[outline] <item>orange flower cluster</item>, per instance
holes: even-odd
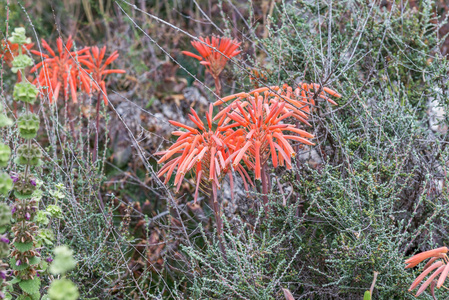
[[[222,98],[215,105],[234,99],[231,105],[222,110],[212,119],[212,104],[206,116],[208,124],[207,128],[192,108],[189,118],[199,129],[193,128],[175,121],[170,121],[171,124],[182,128],[188,131],[176,131],[172,134],[179,136],[178,141],[167,150],[155,154],[164,156],[157,163],[162,163],[171,158],[158,173],[159,177],[166,175],[165,184],[169,180],[176,167],[178,167],[175,180],[178,190],[185,175],[191,169],[195,171],[197,181],[195,196],[196,201],[199,186],[202,181],[211,182],[214,195],[224,174],[228,173],[232,184],[232,169],[238,172],[243,180],[245,187],[248,191],[248,182],[253,185],[251,179],[243,165],[250,171],[254,171],[256,180],[262,180],[261,168],[271,159],[274,167],[285,166],[290,169],[292,165],[291,158],[296,156],[290,141],[295,141],[303,144],[314,145],[310,140],[314,136],[292,124],[285,123],[290,116],[308,124],[306,120],[308,116],[305,112],[310,112],[307,99],[301,97],[290,87],[284,84],[283,88],[278,87],[262,88],[246,93],[241,93]],[[328,89],[329,93],[334,96],[341,96],[337,93]],[[217,121],[216,129],[213,129],[212,121]],[[327,96],[319,95],[332,102]]]
[[[206,37],[204,40],[201,36],[199,41],[192,41],[191,43],[195,49],[199,52],[200,55],[197,55],[191,52],[187,51],[182,51],[182,53],[188,56],[195,58],[200,61],[201,64],[206,66],[208,70],[214,78],[219,78],[218,77],[223,70],[226,65],[227,61],[231,58],[238,55],[241,51],[237,50],[241,43],[238,43],[237,40],[232,40],[228,38],[220,37],[222,38],[213,36],[212,38]]]
[[[193,169],[197,175],[197,186],[195,194],[195,199],[197,198],[199,186],[202,180],[211,182],[214,190],[221,184],[219,183],[225,174],[229,174],[232,183],[232,174],[230,171],[228,161],[231,154],[231,149],[227,147],[227,143],[235,143],[235,137],[227,134],[222,128],[212,129],[212,120],[213,106],[211,105],[207,114],[206,112],[207,128],[203,123],[195,111],[191,108],[190,120],[197,125],[198,129],[193,128],[175,121],[168,121],[173,125],[187,130],[187,132],[181,131],[174,131],[173,135],[179,136],[177,142],[171,146],[168,150],[156,153],[154,155],[164,155],[157,163],[162,163],[166,161],[176,154],[181,154],[165,164],[163,168],[159,171],[158,176],[161,177],[166,173],[165,184],[167,184],[175,168],[178,167],[175,179],[175,183],[178,191],[185,175],[189,170]]]
[[[32,73],[40,69],[38,77],[34,80],[33,84],[43,87],[46,86],[48,95],[51,103],[57,101],[59,97],[60,91],[63,91],[64,98],[67,99],[69,91],[74,102],[77,103],[77,93],[78,79],[79,77],[82,83],[81,87],[84,91],[89,93],[90,89],[89,78],[86,73],[79,70],[81,69],[77,64],[75,59],[87,58],[88,47],[82,49],[77,51],[71,52],[73,41],[70,36],[64,46],[61,38],[57,38],[57,48],[58,54],[56,54],[46,41],[42,39],[42,47],[47,50],[49,54],[47,54],[34,50],[30,50],[33,54],[38,55],[44,58],[44,60],[36,65],[31,70]]]
[[[6,42],[3,40],[0,46],[0,56],[3,56],[3,60],[11,67],[11,63],[15,56],[19,55],[19,45],[15,43],[12,43],[9,41]],[[31,44],[26,44],[22,46],[22,50],[24,53],[28,50],[32,48],[34,45],[34,43],[29,43]]]
[[[428,274],[435,270],[421,286],[418,290],[416,297],[423,293],[428,286],[433,282],[436,283],[436,287],[439,288],[443,285],[448,275],[449,271],[449,260],[446,254],[449,249],[446,247],[441,247],[436,249],[431,250],[420,253],[412,257],[404,262],[408,265],[404,268],[411,268],[416,266],[423,261],[430,258],[430,259],[423,268],[423,272],[416,278],[408,290],[410,291],[414,290],[422,281]],[[439,275],[438,282],[435,281]]]
[[[48,86],[47,93],[50,99],[50,103],[57,101],[62,90],[65,100],[68,96],[69,91],[74,102],[77,103],[77,87],[80,86],[82,91],[87,93],[91,93],[91,88],[97,91],[102,90],[104,102],[107,106],[107,98],[105,78],[108,74],[117,73],[125,73],[125,70],[106,69],[106,67],[112,63],[119,56],[116,50],[103,62],[106,51],[105,45],[100,51],[98,47],[86,47],[80,50],[72,51],[73,41],[70,36],[64,46],[62,39],[58,38],[56,43],[58,54],[56,54],[46,41],[42,39],[42,47],[47,50],[49,55],[35,50],[30,50],[34,54],[43,57],[43,61],[32,68],[31,72],[39,70],[39,75],[33,82],[35,85]],[[92,83],[91,77],[97,83]],[[79,63],[82,63],[85,67],[84,69]]]
[[[101,89],[105,105],[109,104],[108,103],[105,78],[107,75],[115,73],[118,74],[126,73],[126,71],[121,69],[105,69],[109,65],[119,57],[118,51],[115,51],[103,62],[104,57],[105,59],[106,47],[105,45],[100,51],[98,47],[95,46],[91,48],[92,53],[85,58],[80,58],[79,61],[87,67],[88,73],[91,73],[93,80],[98,83],[93,85],[94,90],[98,91]]]
[[[244,92],[231,95],[224,97],[214,103],[215,107],[231,100],[235,101],[239,101],[255,94],[264,95],[264,101],[268,101],[272,103],[279,101],[286,104],[284,105],[281,114],[285,114],[291,112],[291,116],[303,123],[309,126],[312,126],[307,122],[311,109],[315,106],[317,97],[318,98],[325,100],[334,105],[339,105],[327,96],[327,94],[334,97],[341,98],[340,94],[326,87],[322,87],[318,84],[314,83],[310,84],[300,82],[295,90],[286,84],[281,87],[277,86],[259,88],[247,93]]]

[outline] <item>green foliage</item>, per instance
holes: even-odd
[[[11,67],[12,72],[16,73],[25,69],[25,68],[33,65],[33,60],[28,55],[20,54],[22,55],[15,56],[13,61],[12,62],[12,69]]]
[[[13,182],[9,175],[5,173],[0,173],[0,194],[3,195],[7,195],[12,188],[13,184]]]
[[[39,117],[35,114],[30,113],[26,113],[19,117],[18,121],[18,125],[20,136],[25,139],[31,139],[35,137],[36,137],[38,131],[40,126],[40,122]]]
[[[20,45],[27,44],[31,43],[31,39],[26,37],[26,32],[25,28],[21,27],[16,27],[12,33],[11,32],[11,37],[8,38],[8,40],[12,43],[18,44]]]
[[[37,224],[42,225],[48,225],[50,221],[48,217],[49,213],[44,211],[38,211],[34,220]]]
[[[73,250],[70,250],[67,246],[63,245],[64,246],[59,246],[54,248],[53,252],[54,252],[55,257],[49,269],[51,273],[55,275],[58,274],[64,274],[69,271],[76,267],[76,262],[73,257]]]
[[[2,113],[0,113],[0,128],[10,127],[13,123],[13,121],[5,115]],[[0,102],[0,111],[3,111],[3,106]]]
[[[417,9],[392,5],[390,9],[359,1],[290,1],[275,5],[268,37],[260,42],[268,54],[269,85],[304,81],[324,84],[342,93],[338,109],[319,102],[316,106],[316,117],[312,121],[317,145],[311,149],[320,160],[307,165],[309,149],[299,149],[293,171],[270,171],[272,182],[272,214],[260,219],[245,211],[239,215],[253,226],[250,232],[237,221],[224,234],[224,255],[218,241],[212,244],[210,236],[192,238],[198,243],[181,248],[188,262],[185,273],[188,279],[179,282],[188,286],[186,294],[193,298],[210,299],[245,298],[250,299],[281,299],[280,287],[288,288],[296,298],[341,299],[361,299],[373,280],[373,271],[379,271],[379,277],[372,295],[373,299],[414,299],[408,288],[418,273],[404,270],[404,258],[416,252],[447,245],[448,208],[447,165],[449,154],[446,146],[448,132],[429,130],[429,101],[439,100],[438,108],[449,110],[447,74],[449,70],[447,59],[438,50],[441,44],[434,9],[435,2],[424,0]],[[258,194],[245,200],[257,210],[261,198]],[[449,291],[442,289],[436,291],[436,299],[446,299]],[[442,128],[449,123],[446,113],[439,121]],[[432,299],[431,295],[422,295],[422,299]]]
[[[59,279],[61,280],[56,280],[52,282],[49,288],[48,293],[48,299],[53,300],[75,300],[79,298],[79,294],[77,286],[71,281],[67,279]]]
[[[91,120],[84,101],[80,109],[38,106],[48,138],[43,139],[42,148],[50,159],[34,170],[43,176],[42,190],[32,192],[48,210],[38,213],[34,220],[49,229],[40,230],[37,237],[43,255],[48,254],[56,232],[58,243],[69,244],[83,263],[72,276],[78,287],[66,279],[52,281],[47,299],[96,298],[138,299],[143,298],[178,299],[283,299],[282,288],[288,288],[295,298],[326,299],[366,299],[374,270],[381,272],[372,296],[376,299],[416,299],[406,290],[419,272],[403,270],[403,258],[420,251],[447,245],[448,212],[447,164],[449,157],[447,132],[428,130],[428,103],[436,99],[441,110],[449,110],[447,76],[449,69],[442,39],[447,22],[438,9],[439,1],[408,1],[420,4],[416,9],[393,1],[320,1],[269,1],[273,6],[266,10],[253,1],[236,5],[236,13],[224,3],[198,1],[198,6],[187,7],[183,1],[150,1],[152,13],[172,23],[172,27],[149,21],[149,15],[137,13],[134,7],[119,2],[124,10],[110,11],[101,2],[72,3],[78,11],[91,11],[78,20],[59,3],[53,3],[62,37],[68,34],[70,23],[98,29],[74,40],[79,44],[93,36],[115,41],[114,32],[127,32],[118,38],[131,50],[123,54],[135,72],[125,84],[136,106],[156,98],[149,109],[153,115],[160,101],[169,107],[178,101],[162,101],[156,87],[171,88],[170,80],[148,79],[149,74],[166,71],[167,62],[157,47],[148,47],[155,31],[166,37],[176,30],[176,38],[166,38],[170,43],[156,42],[209,88],[208,75],[196,74],[197,67],[178,52],[188,48],[187,37],[180,37],[177,27],[191,26],[190,13],[209,14],[217,28],[244,41],[242,58],[245,64],[235,61],[233,71],[222,77],[224,89],[249,90],[248,66],[264,66],[268,85],[287,83],[293,85],[299,81],[320,82],[344,94],[337,108],[317,101],[312,122],[317,146],[311,148],[321,160],[308,166],[307,148],[299,149],[292,171],[269,169],[271,180],[271,214],[265,217],[260,209],[261,195],[253,192],[235,202],[220,197],[226,226],[222,248],[214,232],[206,198],[200,203],[203,215],[188,211],[190,179],[183,184],[183,195],[174,199],[170,190],[161,186],[153,173],[154,161],[139,160],[141,154],[106,179],[101,165],[110,163],[105,160],[91,161]],[[45,39],[54,29],[53,10],[41,3],[26,8],[34,27]],[[37,136],[39,117],[19,121],[19,133],[28,140]],[[124,214],[120,207],[140,198],[150,202],[151,206],[145,220],[137,218],[137,203]],[[11,3],[10,24],[24,20],[21,7]],[[0,176],[0,193],[7,195],[13,182],[6,173]],[[13,96],[32,101],[34,90],[20,93],[18,87]],[[19,139],[14,128],[5,130],[4,135],[12,143]],[[211,22],[196,22],[200,31],[190,33],[210,32]],[[63,273],[75,265],[73,257],[69,266],[65,263],[56,270]],[[176,75],[186,77],[189,84],[194,80],[180,67]],[[436,290],[437,299],[448,299],[448,291]],[[15,69],[24,68],[31,62],[16,60]],[[13,124],[6,116],[0,115],[0,126]],[[439,119],[440,127],[448,126],[448,114]],[[137,149],[150,152],[153,146],[142,143]],[[120,13],[123,17],[112,25],[107,22]],[[156,66],[164,61],[163,68],[149,69],[147,61]],[[135,39],[138,24],[145,34]],[[232,25],[224,17],[232,13],[235,17]],[[5,6],[0,6],[1,17],[6,20]],[[111,129],[116,126],[101,123],[99,128]],[[30,197],[30,191],[19,192],[17,196]],[[7,91],[11,88],[14,77],[3,88]],[[12,268],[27,269],[27,265],[16,266],[12,260]],[[21,295],[18,299],[31,299],[37,296]],[[423,294],[420,299],[432,299],[431,294]],[[101,22],[85,21],[100,16]],[[67,189],[56,187],[56,182],[62,183]],[[49,215],[60,219],[50,223]],[[108,139],[100,134],[100,143]],[[111,109],[105,117],[116,114]]]
[[[16,241],[15,243],[14,241],[14,246],[18,251],[23,252],[28,251],[33,248],[33,242],[23,243]]]
[[[61,207],[60,207],[57,205],[48,205],[46,209],[46,212],[50,214],[51,217],[58,218],[62,218],[62,212]]]
[[[35,101],[39,91],[38,90],[35,85],[32,84],[28,82],[24,81],[24,82],[17,83],[14,87],[13,96],[14,100],[19,101],[26,102],[24,103],[34,104],[34,100]]]
[[[33,194],[33,193],[36,189],[36,185],[35,180],[36,180],[33,176],[29,176],[25,177],[25,173],[20,173],[17,180],[14,184],[14,193],[16,197],[20,199],[24,199],[31,198]]]
[[[11,126],[13,123],[13,121],[5,115],[4,114],[0,114],[0,128],[7,127]]]
[[[30,295],[24,294],[18,296],[17,299],[18,300],[39,300],[40,298],[40,294],[41,293],[37,292]]]
[[[40,245],[44,244],[49,246],[54,244],[53,243],[54,239],[55,241],[55,237],[52,229],[45,228],[47,229],[41,229],[38,234],[38,242]]]
[[[27,269],[31,266],[39,264],[41,260],[39,257],[35,256],[30,258],[29,257],[29,262],[28,264],[23,262],[18,263],[14,257],[11,257],[10,260],[10,266],[13,270],[22,271]]]
[[[53,280],[48,291],[48,299],[53,300],[75,300],[79,298],[79,294],[78,287],[71,281],[65,278]],[[60,274],[65,275],[65,273],[71,270],[76,267],[76,262],[73,258],[73,251],[68,248],[66,245],[56,247],[53,251],[55,255],[55,257],[49,268],[50,272],[55,275]]]
[[[35,294],[39,292],[40,285],[41,283],[39,278],[37,276],[36,278],[28,280],[21,280],[19,283],[19,287],[26,293],[30,295],[31,295]]]
[[[27,144],[23,144],[18,147],[16,151],[17,155],[17,163],[23,165],[38,165],[40,162],[41,157],[42,159],[42,152],[38,145],[34,144],[29,145]]]
[[[8,145],[1,143],[0,144],[0,167],[4,167],[7,166],[11,153],[11,151]]]
[[[4,241],[0,241],[0,256],[3,257],[7,257],[9,255],[10,249],[9,244],[9,240],[8,242]]]
[[[10,207],[5,203],[0,203],[0,227],[3,227],[10,224],[11,222],[11,216],[12,216]]]

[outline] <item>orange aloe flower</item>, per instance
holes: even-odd
[[[320,90],[320,84],[313,84],[299,83],[297,87],[294,89],[286,84],[281,87],[278,86],[264,87],[253,90],[247,93],[245,92],[235,94],[224,97],[214,103],[214,106],[218,106],[231,100],[234,101],[248,97],[257,93],[260,95],[271,97],[270,104],[278,101],[285,102],[285,106],[280,113],[283,115],[292,112],[292,117],[305,124],[311,126],[307,121],[309,117],[311,109],[315,106],[315,101],[314,97],[325,100],[334,105],[338,105],[336,102],[329,98],[327,94],[334,97],[341,98],[340,94],[328,88],[324,87]]]
[[[3,56],[4,61],[11,67],[11,63],[15,56],[19,55],[19,45],[17,44],[12,43],[9,41],[6,42],[3,40],[0,46],[0,56]],[[34,45],[34,43],[29,43],[31,44],[26,44],[22,46],[22,50],[24,54],[26,51],[31,49]]]
[[[430,258],[430,259],[424,267],[422,272],[414,281],[410,286],[409,291],[414,290],[424,279],[428,275],[435,270],[421,286],[418,290],[416,296],[418,296],[423,293],[428,286],[440,275],[440,276],[436,284],[437,288],[441,288],[445,281],[448,275],[449,271],[449,262],[448,258],[446,254],[449,249],[446,247],[442,247],[435,249],[431,250],[420,253],[406,260],[405,263],[408,265],[404,268],[411,268],[416,266],[423,261]]]
[[[87,58],[86,52],[90,49],[87,47],[77,51],[69,52],[73,45],[73,41],[70,35],[64,48],[61,37],[57,39],[57,47],[58,53],[57,55],[43,38],[42,43],[43,48],[47,50],[49,54],[47,54],[34,50],[30,50],[33,54],[38,55],[44,58],[43,61],[32,68],[31,72],[39,70],[39,74],[33,83],[48,87],[47,92],[51,103],[58,100],[61,90],[66,100],[70,91],[72,99],[76,104],[77,100],[77,96],[78,76],[81,80],[81,88],[86,92],[90,92],[90,86],[84,71],[78,72],[82,68],[77,64],[77,60]]]
[[[214,120],[220,119],[218,124],[222,130],[226,129],[239,127],[244,133],[240,136],[244,137],[240,145],[228,145],[234,152],[230,157],[234,168],[238,166],[242,160],[250,170],[254,170],[256,179],[261,181],[261,170],[267,161],[271,158],[274,167],[286,165],[287,169],[291,169],[291,159],[296,154],[289,140],[295,141],[309,145],[314,145],[309,139],[314,137],[307,132],[299,129],[294,125],[283,123],[287,118],[294,115],[294,111],[284,112],[288,104],[277,97],[270,97],[270,93],[267,93],[263,96],[257,92],[244,95],[240,95],[238,99],[215,116]],[[298,135],[285,134],[289,131]]]
[[[200,61],[201,64],[205,66],[214,79],[215,82],[216,92],[219,96],[221,93],[221,85],[219,76],[225,67],[228,60],[238,55],[241,51],[237,50],[241,44],[237,40],[233,40],[223,37],[216,37],[212,36],[211,38],[207,37],[204,40],[201,36],[198,41],[193,41],[191,42],[194,48],[198,51],[200,56],[188,51],[182,51],[183,54],[194,58]]]
[[[178,191],[184,177],[188,171],[193,170],[196,175],[196,182],[195,201],[196,201],[200,184],[205,181],[211,183],[214,195],[216,195],[216,188],[219,188],[220,182],[225,174],[229,174],[232,185],[232,176],[227,161],[230,155],[226,142],[233,142],[236,136],[226,137],[226,131],[219,128],[215,130],[212,129],[212,112],[213,106],[211,105],[209,111],[206,115],[207,121],[206,127],[192,107],[188,118],[199,128],[196,129],[175,121],[168,121],[173,125],[188,131],[175,131],[171,134],[179,136],[176,142],[167,150],[156,153],[154,154],[163,156],[157,163],[167,162],[164,166],[158,173],[158,177],[165,175],[165,184],[167,184],[177,166],[177,169],[174,183],[177,187]]]
[[[241,51],[236,50],[241,44],[236,40],[232,40],[228,38],[222,37],[216,37],[212,36],[211,38],[207,37],[204,40],[201,36],[199,41],[192,41],[191,43],[195,49],[199,52],[200,55],[197,55],[191,52],[187,51],[182,51],[183,54],[190,56],[199,60],[201,64],[205,65],[214,78],[219,76],[223,70],[226,65],[227,61],[231,58],[238,55]]]
[[[104,102],[107,106],[108,102],[105,79],[107,75],[115,73],[120,74],[126,73],[126,70],[116,69],[106,69],[108,65],[109,65],[119,57],[118,51],[114,51],[103,63],[103,59],[105,58],[106,46],[102,47],[101,52],[97,46],[91,48],[92,53],[89,52],[89,55],[85,58],[79,59],[79,61],[87,67],[87,71],[92,74],[92,78],[97,84],[93,84],[93,88],[98,91],[101,89],[103,96]],[[81,74],[84,72],[80,72],[80,76],[82,79],[87,81],[88,76],[87,78],[86,74]]]

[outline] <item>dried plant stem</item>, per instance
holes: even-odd
[[[268,214],[269,210],[268,205],[268,195],[267,197],[268,191],[267,175],[266,168],[266,164],[265,162],[262,166],[261,171],[262,190],[262,192],[263,196],[262,196],[265,213]]]
[[[67,100],[65,104],[65,105],[67,117],[71,132],[73,138],[76,138],[75,134],[75,130],[73,122],[72,117],[70,110],[69,102]]]
[[[221,212],[217,197],[217,191],[216,187],[213,182],[212,184],[211,202],[213,202],[213,207],[215,218],[217,229],[217,234],[220,247],[221,250],[224,258],[225,257],[226,258],[225,250],[222,238],[223,234],[223,223],[221,217]]]
[[[374,275],[371,287],[370,288],[370,292],[371,296],[372,296],[376,281],[377,280],[378,272],[376,272],[375,270]]]
[[[214,76],[215,85],[216,89],[216,91],[215,91],[217,95],[221,97],[221,84],[219,76]]]
[[[7,0],[6,5],[6,18],[5,22],[6,24],[5,37],[8,37],[9,21],[9,16],[10,10],[9,8],[10,4],[9,0]],[[0,77],[0,86],[2,96],[4,91],[3,86],[3,74],[4,66],[3,68],[4,63],[3,54],[2,56],[1,62]],[[16,119],[17,117],[16,112],[14,112]],[[6,38],[5,41],[6,43]],[[20,73],[19,71],[18,74]]]
[[[97,159],[98,147],[99,131],[100,109],[100,99],[101,93],[99,92],[97,97],[96,110],[96,117],[95,136],[94,146],[93,155],[93,162],[95,163]]]

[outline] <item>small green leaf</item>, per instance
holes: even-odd
[[[39,292],[40,285],[41,283],[39,278],[37,277],[33,278],[35,279],[25,280],[21,281],[19,284],[20,288],[26,293],[31,295]]]
[[[40,263],[41,259],[39,257],[35,256],[33,258],[32,256],[29,260],[29,264],[31,265],[35,265]]]
[[[363,300],[371,300],[372,298],[371,299],[371,295],[370,291],[366,291],[364,295],[364,296]]]
[[[34,293],[30,295],[25,294],[21,295],[16,299],[18,300],[39,300],[40,298],[40,294],[41,293],[37,292],[35,293]]]
[[[15,263],[17,263],[16,259],[12,257],[10,260],[10,266],[13,270],[22,271],[20,270],[25,270],[29,265],[25,263],[22,263],[18,265]]]
[[[50,229],[43,229],[39,231],[38,235],[38,239],[40,243],[43,242],[47,245],[52,245],[55,239],[53,231]]]
[[[13,245],[18,251],[23,253],[23,252],[31,250],[33,247],[33,242],[23,243],[19,242],[15,242]]]
[[[40,269],[43,271],[47,270],[48,266],[48,263],[44,260],[40,262]]]
[[[38,211],[36,217],[34,219],[35,222],[42,225],[47,225],[49,224],[49,220],[47,216],[50,213],[43,211]]]
[[[62,218],[62,210],[59,206],[55,205],[48,205],[46,209],[47,212],[53,217],[58,218]]]
[[[13,279],[8,282],[11,286],[15,284],[20,282],[21,280],[19,278],[15,277]]]

